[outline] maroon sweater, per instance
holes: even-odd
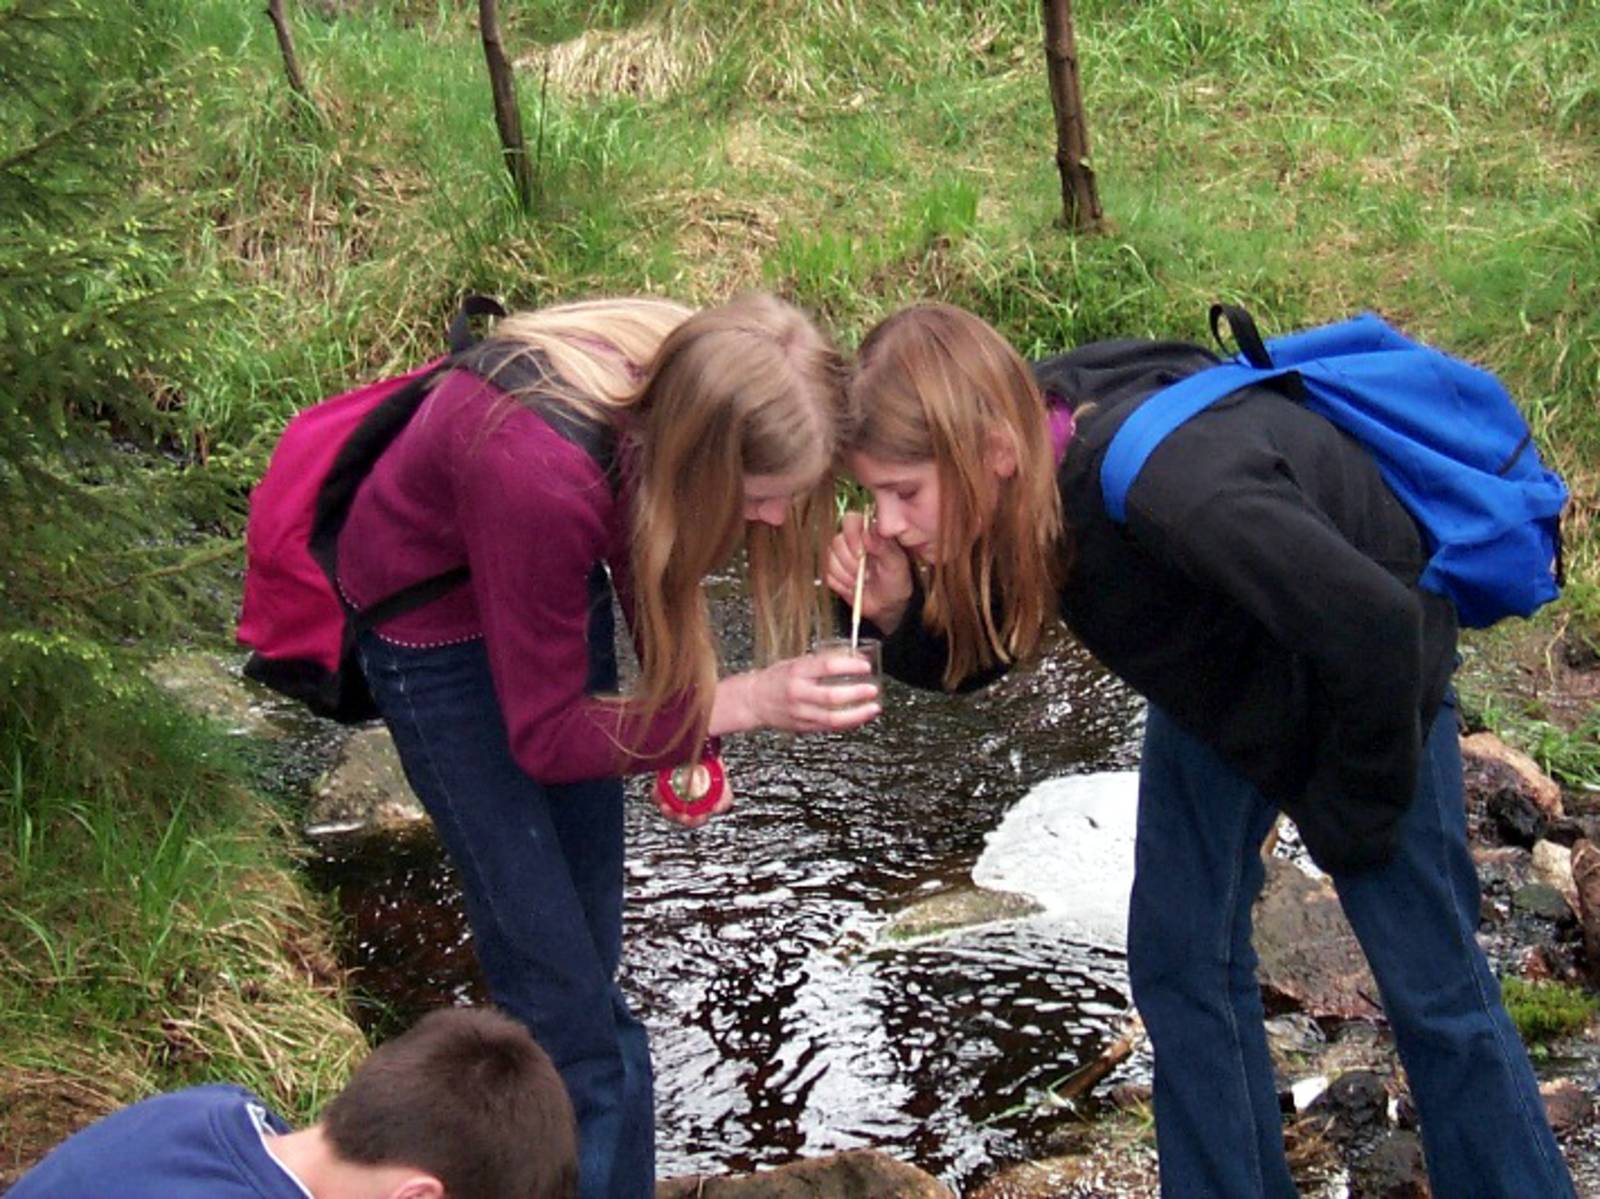
[[[647,721],[636,708],[586,696],[588,578],[595,562],[607,562],[625,615],[632,624],[630,553],[632,477],[626,468],[618,495],[588,453],[556,432],[542,417],[467,372],[446,375],[362,483],[339,540],[338,571],[341,588],[356,606],[374,602],[402,587],[466,563],[471,571],[469,582],[432,603],[380,625],[379,635],[398,644],[423,648],[483,638],[513,754],[530,776],[543,783],[562,783],[676,765],[690,754],[685,740],[673,738],[686,710],[678,703]]]

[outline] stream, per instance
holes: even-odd
[[[723,751],[738,800],[733,812],[692,833],[659,818],[638,779],[630,781],[623,987],[651,1031],[655,1069],[659,1176],[745,1171],[848,1148],[875,1146],[963,1188],[1001,1163],[1031,1156],[1062,1113],[1042,1118],[1037,1100],[1048,1087],[1097,1054],[1116,1029],[1128,1001],[1122,950],[1065,939],[1046,922],[1018,921],[982,926],[919,945],[881,945],[877,934],[896,911],[941,892],[968,886],[987,834],[1022,796],[1044,779],[1136,765],[1141,707],[1136,698],[1063,637],[1036,663],[974,697],[946,697],[888,683],[883,717],[856,733],[806,737],[766,732],[729,739]],[[403,1025],[432,1006],[483,998],[451,870],[429,838],[360,851],[322,841],[314,874],[337,890],[352,933],[349,954],[371,1021]]]

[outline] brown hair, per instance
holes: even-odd
[[[431,1174],[442,1183],[447,1199],[570,1199],[577,1194],[577,1136],[573,1113],[564,1085],[549,1057],[521,1024],[492,1010],[467,1008],[432,1011],[405,1033],[379,1046],[355,1071],[346,1087],[326,1108],[321,1121],[328,1142],[342,1161],[364,1165],[399,1165]]]
[[[904,309],[879,323],[863,341],[849,389],[852,424],[848,448],[897,464],[935,463],[940,487],[939,552],[929,574],[924,622],[947,638],[951,651],[943,682],[948,686],[993,663],[1017,661],[1036,652],[1066,567],[1070,546],[1064,529],[1044,400],[1029,368],[1005,339],[978,317],[948,304],[925,304]],[[988,460],[997,438],[1015,453],[1016,471],[1002,479]]]
[[[700,740],[706,731],[718,672],[702,578],[730,557],[744,535],[760,659],[801,653],[826,617],[825,599],[817,583],[821,556],[831,531],[832,466],[843,402],[844,363],[829,341],[798,308],[765,293],[752,293],[691,317],[666,337],[634,406],[640,416],[632,431],[639,464],[633,551],[636,612],[642,651],[639,699],[647,711],[656,711],[685,694],[692,696],[684,730]],[[747,525],[743,517],[744,477],[751,475],[794,477],[799,490],[784,526]]]

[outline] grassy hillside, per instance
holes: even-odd
[[[537,147],[541,198],[531,214],[516,210],[499,159],[471,6],[355,5],[335,20],[302,5],[295,31],[323,124],[296,121],[266,20],[234,4],[196,2],[182,24],[182,45],[215,68],[180,142],[158,152],[157,179],[196,198],[188,241],[197,266],[225,280],[234,304],[185,395],[211,445],[251,446],[295,405],[431,350],[452,298],[465,288],[490,289],[521,305],[601,291],[662,291],[706,302],[748,285],[779,288],[827,317],[845,344],[898,303],[934,295],[972,306],[1034,353],[1093,337],[1154,332],[1201,336],[1207,303],[1219,296],[1249,303],[1273,330],[1374,306],[1417,335],[1491,366],[1510,382],[1578,497],[1571,519],[1576,608],[1597,615],[1592,525],[1600,447],[1596,125],[1600,117],[1600,9],[1552,3],[1174,2],[1076,5],[1087,111],[1110,230],[1090,239],[1061,232],[1049,107],[1034,3],[909,5],[802,0],[759,6],[704,0],[676,5],[535,3],[505,5],[529,141]]]

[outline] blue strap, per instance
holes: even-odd
[[[1128,492],[1151,453],[1176,428],[1218,400],[1242,388],[1295,373],[1292,368],[1261,369],[1229,361],[1198,372],[1146,398],[1123,423],[1108,446],[1100,471],[1101,490],[1108,515],[1119,524],[1126,522],[1125,502]]]

